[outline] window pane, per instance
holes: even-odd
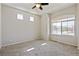
[[[56,26],[57,30],[57,34],[61,34],[61,22],[58,22]]]
[[[56,34],[60,35],[61,33],[61,22],[55,22],[57,23],[53,23],[52,26],[52,34]]]
[[[57,33],[56,30],[57,32],[56,23],[52,23],[52,28],[51,26],[52,34],[56,34]]]
[[[68,35],[74,35],[74,21],[68,21]]]
[[[30,17],[30,21],[33,22],[34,22],[34,17]]]
[[[68,33],[68,25],[67,20],[66,22],[62,22],[62,34],[67,35]]]
[[[17,14],[17,19],[22,20],[23,20],[23,14]]]

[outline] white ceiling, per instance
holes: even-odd
[[[38,8],[32,9],[32,7],[36,4],[32,3],[7,3],[5,4],[16,8],[21,9],[25,11],[31,12],[32,13],[40,15],[46,13],[52,13],[57,11],[71,6],[75,4],[72,3],[49,3],[49,5],[45,6],[43,6],[43,10],[39,10]]]

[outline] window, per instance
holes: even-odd
[[[68,35],[74,35],[74,21],[69,21],[68,24]]]
[[[62,24],[62,33],[63,35],[68,34],[68,22],[67,21],[63,21]]]
[[[23,14],[17,14],[17,19],[22,20],[23,20]]]
[[[34,22],[34,17],[31,16],[30,19],[31,22]]]
[[[53,29],[52,34],[59,34],[60,36],[61,32],[61,22],[55,22],[57,23],[53,23],[52,26],[52,31]]]
[[[69,18],[60,20],[62,21],[52,22],[51,28],[52,34],[63,35],[74,35],[74,21],[75,17],[73,17]]]

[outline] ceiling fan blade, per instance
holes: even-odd
[[[36,5],[31,8],[33,9],[37,6]]]
[[[41,5],[49,5],[49,3],[41,3]]]
[[[42,10],[44,9],[40,6],[39,9]]]

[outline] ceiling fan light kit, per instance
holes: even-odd
[[[36,4],[36,6],[38,9],[41,5],[40,4]]]

